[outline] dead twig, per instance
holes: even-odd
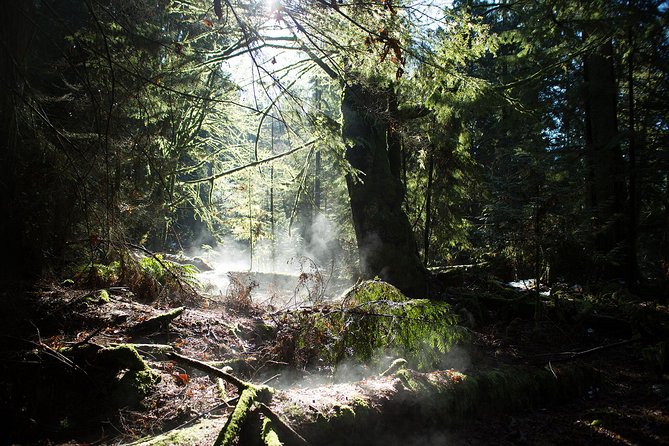
[[[568,361],[576,358],[598,352],[604,350],[621,346],[640,341],[641,337],[639,336],[634,336],[632,338],[609,344],[602,345],[592,348],[580,351],[570,351],[555,353],[545,353],[532,356],[532,358],[551,357],[549,364],[551,363]]]

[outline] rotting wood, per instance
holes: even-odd
[[[590,386],[598,381],[598,375],[588,368],[576,367],[554,368],[553,372],[542,368],[522,366],[508,366],[467,375],[453,371],[438,371],[430,373],[421,373],[408,369],[403,369],[390,376],[370,379],[354,383],[345,383],[319,388],[282,392],[278,392],[270,406],[273,411],[286,417],[291,426],[304,438],[312,444],[327,445],[382,445],[397,432],[416,426],[449,426],[478,415],[485,416],[503,411],[540,407],[584,394]]]
[[[140,354],[146,356],[150,356],[154,359],[161,360],[165,358],[174,350],[173,346],[166,344],[154,344],[132,343],[128,343],[124,345],[133,346]],[[119,344],[111,344],[112,347]]]
[[[214,446],[225,446],[242,445],[246,443],[241,439],[249,436],[252,438],[261,436],[261,431],[256,432],[250,431],[246,428],[254,423],[250,422],[259,419],[254,417],[259,413],[256,409],[258,404],[267,403],[271,400],[274,390],[265,386],[260,386],[248,385],[241,393],[235,408],[223,428],[220,432]]]
[[[310,444],[280,416],[268,406],[275,390],[264,385],[255,385],[245,382],[226,372],[201,361],[172,352],[168,356],[172,359],[216,377],[223,379],[236,387],[240,393],[236,406],[219,435],[214,446],[229,446],[237,443],[239,436],[243,434],[247,421],[250,417],[257,416],[258,411],[267,417],[273,423],[276,436],[280,433],[283,441],[287,441],[287,444],[294,445],[306,446]],[[262,436],[262,431],[257,434]]]

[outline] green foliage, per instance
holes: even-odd
[[[98,294],[98,302],[101,303],[108,303],[110,298],[109,294],[107,290],[103,289]]]
[[[165,293],[170,294],[186,294],[191,293],[200,288],[200,284],[197,275],[199,271],[194,265],[177,263],[166,260],[159,253],[158,255],[141,257],[137,265],[138,269],[130,274],[139,282],[139,287],[145,293],[141,297],[153,300]]]
[[[403,134],[402,178],[407,192],[405,207],[417,238],[431,247],[426,264],[490,260],[513,267],[515,274],[578,276],[612,263],[627,246],[614,246],[606,252],[595,252],[593,240],[609,221],[594,225],[587,202],[589,179],[582,69],[583,59],[611,41],[617,89],[618,127],[625,189],[620,206],[629,222],[614,215],[610,221],[646,229],[633,236],[643,273],[663,281],[668,250],[660,235],[667,231],[667,92],[665,67],[669,56],[666,34],[666,7],[662,1],[514,2],[453,1],[452,5],[413,5],[378,2],[346,4],[345,11],[325,2],[285,2],[279,7],[257,3],[252,8],[240,1],[221,2],[222,18],[214,17],[211,1],[64,1],[51,5],[17,1],[4,11],[12,27],[3,28],[2,78],[7,82],[0,96],[0,133],[9,145],[0,156],[1,176],[5,180],[0,205],[7,218],[1,222],[18,269],[40,272],[46,261],[57,270],[67,264],[88,264],[89,283],[102,285],[127,279],[128,264],[110,268],[126,240],[157,250],[234,238],[266,255],[283,232],[296,230],[300,244],[308,245],[310,224],[321,214],[336,223],[346,248],[355,245],[343,177],[352,170],[346,164],[340,126],[340,85],[365,82],[379,91],[395,90],[401,110],[421,109],[420,117],[391,123]],[[293,149],[312,139],[318,142],[286,157],[227,175],[223,173]],[[157,283],[172,280],[149,261],[137,268]],[[191,281],[191,272],[185,271],[180,280]],[[322,155],[321,168],[316,167],[317,153]],[[427,210],[428,191],[433,201]],[[638,152],[633,166],[632,148]]]
[[[116,284],[119,280],[122,274],[120,262],[114,261],[108,264],[92,263],[81,267],[77,273],[75,274],[74,281],[81,286],[87,286],[99,288],[105,288]]]
[[[306,367],[318,361],[334,366],[348,360],[363,363],[377,364],[387,356],[400,356],[407,359],[410,366],[419,370],[428,370],[439,367],[448,352],[455,344],[463,339],[464,333],[456,326],[457,318],[446,303],[426,300],[411,300],[405,297],[393,286],[381,281],[369,281],[355,287],[339,308],[333,307],[322,307],[315,311],[291,312],[285,314],[279,336],[286,354],[291,356],[296,365]]]
[[[201,285],[197,276],[199,272],[198,268],[193,265],[176,263],[165,259],[160,255],[135,257],[126,250],[122,261],[115,260],[107,264],[93,263],[80,268],[75,276],[75,280],[81,287],[108,288],[112,286],[126,286],[142,299],[154,300],[160,297],[168,297],[172,299],[179,296],[188,296],[200,289]],[[103,289],[100,293],[99,300],[103,302],[109,297],[107,291]]]

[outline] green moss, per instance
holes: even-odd
[[[400,356],[406,359],[409,366],[418,370],[433,370],[441,365],[445,354],[456,344],[462,341],[465,333],[457,324],[457,318],[448,304],[424,299],[410,300],[392,285],[378,281],[369,281],[363,283],[347,294],[341,307],[328,311],[291,314],[291,324],[299,327],[298,335],[292,346],[295,350],[293,357],[309,360],[322,360],[334,366],[349,358],[377,366],[387,355]]]
[[[128,388],[141,399],[142,398],[150,394],[161,379],[160,375],[148,368],[146,370],[136,371],[127,371],[120,380],[121,388]]]
[[[266,386],[255,386],[249,385],[240,395],[238,402],[233,412],[230,416],[225,426],[221,431],[213,446],[227,446],[235,444],[236,439],[238,439],[242,431],[243,426],[247,419],[256,402],[269,403],[274,390]]]
[[[120,344],[115,346],[104,348],[98,351],[96,355],[96,360],[101,364],[112,367],[118,370],[126,369],[134,371],[140,371],[148,369],[147,365],[140,356],[134,346],[127,344]]]
[[[557,380],[553,372],[539,368],[517,367],[511,366],[470,375],[449,371],[439,375],[418,373],[414,371],[405,369],[397,371],[394,375],[408,391],[412,392],[420,403],[417,408],[421,418],[439,422],[455,422],[476,414],[496,413],[500,411],[531,407],[561,400],[584,393],[587,386],[596,381],[596,377],[586,369],[577,368],[566,371],[557,371]]]
[[[389,283],[378,280],[369,280],[361,283],[352,289],[347,295],[345,299],[345,305],[350,307],[362,304],[368,302],[373,302],[381,300],[396,302],[404,302],[410,300],[401,291]]]
[[[255,387],[249,387],[242,392],[233,412],[230,416],[225,426],[221,431],[214,445],[215,446],[228,446],[234,444],[233,442],[241,433],[243,425],[247,418],[252,407],[256,400],[257,393]]]
[[[399,370],[405,368],[406,368],[407,362],[406,360],[402,358],[398,358],[393,361],[387,369],[380,374],[380,376],[388,376],[393,374]]]
[[[142,322],[135,325],[132,329],[133,332],[155,330],[166,326],[173,320],[184,312],[185,307],[178,307],[169,311],[148,319]]]
[[[356,396],[351,399],[351,404],[354,408],[359,409],[363,409],[367,410],[371,408],[367,400],[359,396]]]
[[[223,422],[218,418],[213,418],[209,419],[203,419],[191,426],[166,433],[155,437],[146,438],[130,444],[129,446],[191,446],[195,444],[210,444],[220,430]]]
[[[100,291],[98,296],[100,304],[101,303],[108,303],[110,299],[110,297],[108,291],[103,289],[103,290]]]
[[[265,418],[263,421],[261,432],[261,436],[264,446],[281,446],[284,444],[280,441],[279,437],[272,427],[272,423],[269,419]]]
[[[331,418],[336,418],[338,422],[345,424],[352,424],[355,420],[356,414],[355,410],[351,407],[347,405],[341,404],[343,405],[336,405],[332,407],[332,411],[330,414]]]
[[[294,404],[292,404],[284,409],[284,413],[290,418],[299,419],[304,417],[305,413],[303,409],[300,405]]]

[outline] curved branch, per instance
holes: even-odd
[[[205,178],[181,181],[186,184],[195,184],[209,181],[213,181],[222,177],[265,163],[270,162],[283,157],[294,153],[305,148],[309,147],[318,141],[314,139],[302,145],[277,155],[267,158],[249,163],[245,165],[236,167]]]

